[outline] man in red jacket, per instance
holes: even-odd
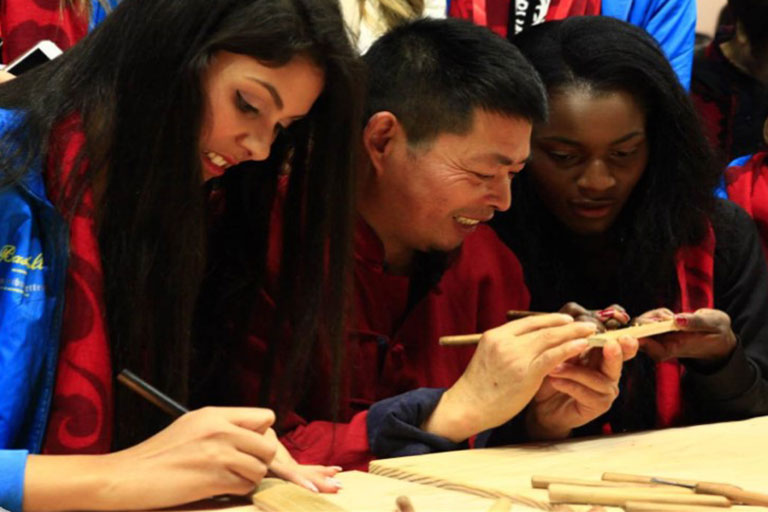
[[[615,397],[623,358],[621,345],[613,343],[594,367],[561,364],[583,352],[595,326],[559,314],[535,316],[505,324],[507,309],[527,309],[529,298],[517,258],[484,223],[510,206],[510,182],[529,159],[532,124],[546,116],[545,92],[534,70],[511,44],[483,28],[457,20],[422,20],[396,29],[375,43],[364,58],[370,69],[367,123],[363,131],[364,161],[360,166],[352,307],[336,419],[330,394],[332,369],[322,354],[316,356],[309,385],[298,407],[282,423],[288,430],[281,440],[300,463],[339,464],[347,469],[364,468],[374,455],[391,455],[389,448],[377,453],[384,424],[393,420],[414,452],[460,447],[477,434],[519,417],[525,438],[559,438],[607,410]],[[257,403],[262,375],[254,369],[270,348],[265,335],[269,319],[262,315],[254,324],[253,334],[236,359],[241,365],[237,373],[247,403]],[[386,418],[390,401],[424,387],[443,395],[437,407],[421,411],[416,402],[411,418]],[[486,331],[477,348],[439,346],[439,336]]]

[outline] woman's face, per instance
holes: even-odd
[[[249,160],[263,160],[267,158],[272,144],[279,130],[286,127],[307,114],[324,87],[324,72],[307,58],[298,56],[281,67],[270,67],[249,56],[221,51],[215,54],[203,76],[203,83],[206,105],[200,144],[204,180],[222,175],[228,167]]]
[[[540,196],[549,210],[572,231],[579,234],[600,234],[608,230],[614,223],[646,168],[648,157],[645,110],[629,93],[618,91],[604,92],[574,87],[558,90],[550,96],[550,122],[537,125],[533,132],[532,161],[526,171],[531,175]]]

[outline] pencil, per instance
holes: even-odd
[[[123,369],[116,379],[127,387],[152,403],[165,412],[175,418],[189,412],[187,408],[177,402],[127,369]]]

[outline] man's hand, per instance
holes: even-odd
[[[537,440],[561,439],[567,437],[572,429],[583,425],[608,411],[619,393],[619,383],[624,361],[634,357],[638,349],[638,339],[623,336],[619,341],[609,340],[602,349],[593,349],[583,358],[577,358],[562,364],[555,368],[544,381],[528,408],[526,416],[526,428],[530,437]]]
[[[575,322],[571,316],[560,314],[549,314],[533,316],[513,321],[484,333],[466,370],[456,383],[445,392],[432,415],[423,426],[425,430],[457,442],[483,431],[503,424],[523,410],[540,387],[544,378],[560,364],[584,351],[587,346],[586,337],[595,333],[595,325],[591,323]]]

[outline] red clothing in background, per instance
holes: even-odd
[[[507,309],[528,309],[529,297],[518,260],[489,227],[482,225],[466,239],[464,245],[453,255],[437,285],[428,289],[423,297],[409,306],[409,289],[413,280],[409,277],[390,274],[385,269],[383,245],[371,228],[361,220],[355,233],[353,315],[346,342],[346,360],[342,371],[341,400],[337,424],[330,423],[329,365],[319,359],[310,364],[311,381],[307,385],[301,407],[293,417],[287,419],[289,432],[280,439],[300,463],[337,464],[347,469],[365,469],[372,456],[369,451],[366,422],[366,409],[374,402],[422,387],[450,387],[462,373],[474,352],[474,347],[440,347],[437,339],[444,335],[480,332],[505,323]],[[265,359],[269,347],[263,331],[269,323],[271,302],[265,295],[263,304],[258,305],[254,333],[236,357],[236,372],[246,403],[258,403],[261,361]]]
[[[450,17],[472,20],[475,24],[486,26],[503,37],[507,37],[510,14],[510,9],[515,7],[515,0],[451,0],[449,13]],[[595,15],[601,14],[601,0],[552,0],[545,2],[534,0],[530,0],[528,9],[537,9],[540,2],[546,9],[545,21],[559,20],[574,16]],[[533,12],[530,16],[536,16]]]
[[[704,129],[712,147],[725,162],[766,149],[763,139],[763,123],[768,115],[768,87],[735,66],[726,58],[719,46],[733,37],[732,29],[722,31],[712,43],[697,52],[694,60],[691,84],[691,96],[703,122]]]
[[[89,23],[87,12],[75,13],[72,8],[60,9],[60,0],[3,0],[0,4],[0,34],[3,40],[2,51],[3,63],[7,64],[30,49],[41,40],[51,40],[63,51],[71,47],[88,33]]]
[[[763,250],[768,260],[768,151],[754,154],[744,165],[729,167],[725,174],[726,187],[728,198],[741,206],[754,219],[762,244]]]

